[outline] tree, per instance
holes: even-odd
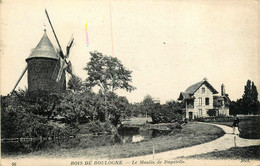
[[[63,127],[55,125],[55,122],[50,122],[50,115],[52,115],[58,104],[57,96],[53,94],[47,94],[41,91],[34,92],[30,92],[22,90],[19,90],[14,93],[9,94],[6,96],[1,96],[1,138],[8,138],[31,137],[48,137],[52,136],[55,131],[62,131],[67,132],[68,130],[65,126]]]
[[[256,114],[259,101],[258,100],[258,94],[256,86],[253,84],[255,83],[250,81],[252,80],[248,80],[244,88],[244,93],[242,97],[242,113],[245,114]]]
[[[154,102],[151,96],[150,95],[146,95],[144,98],[144,99],[142,103],[143,111],[142,111],[143,113],[144,111],[146,118],[148,114],[152,115],[151,114],[154,108]]]
[[[19,89],[21,90],[16,91],[10,95],[11,98],[17,102],[12,102],[12,106],[18,107],[22,107],[26,109],[26,111],[31,112],[34,114],[43,116],[49,118],[47,119],[51,119],[53,117],[53,113],[56,109],[60,102],[61,96],[61,94],[53,93],[43,90],[39,90],[31,91],[23,90]]]
[[[77,91],[81,90],[83,85],[81,78],[77,77],[79,76],[71,75],[73,76],[69,79],[68,84],[68,89],[70,89],[74,91],[74,92]]]
[[[88,77],[86,80],[86,86],[92,87],[97,86],[99,86],[103,94],[107,95],[107,92],[112,91],[118,89],[125,89],[125,90],[130,92],[136,88],[129,83],[133,80],[132,79],[131,74],[132,72],[125,68],[120,61],[116,58],[109,56],[104,55],[101,53],[94,51],[96,52],[90,52],[91,58],[91,60],[84,69],[88,72]]]
[[[180,103],[173,100],[171,101],[167,101],[166,104],[174,113],[182,114],[183,112],[184,107],[185,109],[185,103],[183,102]]]
[[[107,98],[109,97],[109,93],[114,92],[114,90],[119,89],[125,89],[125,90],[130,92],[136,88],[129,83],[133,80],[132,79],[131,74],[132,72],[125,68],[120,61],[116,58],[109,56],[103,55],[103,54],[96,51],[94,52],[90,52],[91,58],[90,62],[88,64],[87,62],[87,67],[83,68],[88,72],[88,77],[85,83],[87,88],[88,87],[93,87],[98,86],[100,89],[101,94],[104,96],[105,106],[106,104],[105,113],[106,111],[105,118],[107,120],[109,120],[110,116],[109,112],[114,112],[110,109],[112,109],[116,107],[110,104],[112,103],[107,102]],[[111,96],[113,101],[115,96],[116,95],[110,95],[110,98]]]
[[[116,112],[120,113],[121,117],[122,115],[124,119],[128,114],[129,113],[131,113],[130,109],[130,105],[128,99],[126,97],[120,96],[115,100],[115,104],[116,106],[118,111]]]

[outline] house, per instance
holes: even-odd
[[[187,88],[185,92],[181,92],[178,99],[179,100],[185,103],[185,108],[183,116],[184,118],[193,119],[197,117],[205,117],[212,116],[225,115],[229,115],[229,108],[230,100],[228,96],[229,95],[225,93],[225,88],[223,84],[221,86],[221,96],[217,95],[218,91],[208,82],[206,78],[203,79],[203,80]]]

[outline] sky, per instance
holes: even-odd
[[[69,56],[76,74],[84,80],[87,78],[87,72],[82,70],[90,60],[90,52],[96,50],[106,55],[117,57],[125,67],[132,71],[132,83],[137,89],[130,93],[123,90],[116,91],[119,95],[126,96],[130,102],[140,102],[148,94],[158,99],[163,103],[170,100],[177,100],[179,93],[186,90],[189,86],[202,80],[206,77],[211,85],[219,92],[222,83],[232,101],[243,96],[244,87],[248,79],[253,80],[259,92],[260,86],[260,18],[260,2],[256,0],[241,1],[237,0],[224,0],[216,1],[206,0],[200,1],[162,0],[154,1],[150,0],[138,1],[87,1],[79,0],[75,1],[63,0],[54,1],[46,0],[25,0],[21,1],[3,0],[0,4],[1,11],[0,36],[0,44],[1,50],[0,63],[1,67],[0,76],[1,94],[5,95],[10,93],[26,65],[25,59],[30,55],[30,51],[35,48],[44,33],[44,27],[47,31],[47,34],[54,46],[58,47],[44,12],[45,7],[47,9],[62,48],[64,52],[72,33],[75,39]],[[27,86],[27,72],[17,87],[23,89]],[[86,22],[87,26],[88,41],[86,37]]]

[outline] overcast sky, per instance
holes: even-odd
[[[47,34],[56,48],[57,45],[44,12],[46,7],[64,52],[72,33],[75,40],[70,56],[76,74],[85,80],[88,73],[82,69],[90,59],[89,52],[96,50],[106,55],[112,55],[111,20],[114,48],[114,56],[121,60],[128,69],[132,71],[133,84],[137,89],[130,93],[118,91],[120,95],[126,96],[130,102],[140,102],[147,94],[160,99],[162,103],[169,100],[176,100],[181,91],[185,91],[187,87],[202,80],[205,76],[215,89],[220,92],[221,83],[225,84],[226,90],[232,100],[236,100],[242,96],[247,79],[254,81],[259,91],[260,87],[259,69],[260,61],[260,5],[258,0],[244,1],[173,1],[163,0],[153,1],[149,0],[141,1],[73,1],[63,0],[53,2],[49,0],[25,0],[21,1],[3,0],[1,4],[1,94],[6,94],[11,91],[26,65],[25,59],[29,56],[30,52],[38,43],[44,32],[44,23],[46,26]],[[27,73],[19,85],[22,89],[27,85]],[[88,36],[89,44],[87,47],[85,27],[86,21],[88,25]],[[110,19],[110,3],[111,5],[112,19]]]

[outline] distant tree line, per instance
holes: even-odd
[[[231,115],[238,114],[252,114],[257,115],[255,114],[260,114],[260,104],[258,98],[258,92],[256,87],[253,81],[249,80],[248,80],[244,88],[244,92],[242,97],[236,101],[232,101],[230,105],[230,113]]]
[[[130,112],[127,113],[128,116],[134,116],[138,117],[139,116],[146,117],[148,116],[152,118],[152,122],[155,123],[166,123],[177,122],[182,120],[182,116],[184,105],[184,104],[179,102],[173,101],[167,101],[165,104],[161,104],[156,101],[154,101],[152,97],[149,95],[148,95],[144,97],[143,101],[139,103],[135,103],[130,105]]]

